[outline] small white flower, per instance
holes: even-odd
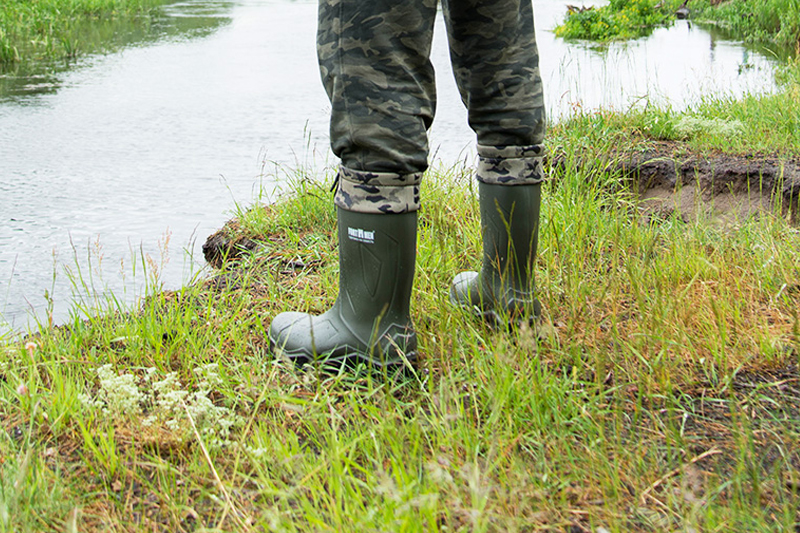
[[[101,390],[98,399],[102,399],[105,404],[105,410],[112,413],[127,414],[135,414],[141,411],[140,403],[144,396],[137,386],[136,380],[136,376],[129,374],[117,375],[112,369],[109,363],[98,368],[97,373],[100,380]]]

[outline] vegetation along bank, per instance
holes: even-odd
[[[313,368],[297,369],[269,353],[264,332],[271,317],[287,308],[319,312],[329,307],[337,293],[335,218],[328,189],[332,175],[303,169],[281,176],[290,191],[275,204],[242,209],[205,247],[214,273],[176,291],[160,291],[157,278],[133,313],[108,300],[101,313],[75,308],[75,318],[61,328],[46,324],[24,339],[6,339],[0,346],[0,531],[124,531],[593,531],[792,531],[800,527],[800,232],[800,65],[790,60],[781,69],[781,91],[764,97],[710,98],[683,112],[650,108],[622,113],[584,112],[551,128],[537,274],[544,322],[510,332],[494,330],[449,303],[447,288],[453,273],[478,265],[481,253],[478,207],[470,167],[433,168],[425,178],[412,311],[420,338],[420,365],[406,379],[391,381],[367,372],[330,375]]]
[[[86,33],[91,31],[92,26],[104,20],[125,18],[138,20],[145,24],[148,19],[165,0],[4,0],[0,5],[0,66],[28,60],[47,59],[71,59],[82,53],[95,51],[87,48]]]
[[[748,42],[755,42],[776,46],[782,50],[800,53],[800,1],[796,0],[642,0],[612,0],[599,7],[569,6],[564,22],[555,29],[556,35],[568,39],[585,39],[597,41],[606,41],[632,38],[647,35],[657,27],[671,24],[677,17],[725,28],[733,35]]]

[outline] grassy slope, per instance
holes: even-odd
[[[628,113],[611,113],[603,111],[585,114],[563,126],[574,139],[576,145],[582,142],[588,147],[598,142],[608,145],[616,144],[628,150],[643,149],[650,143],[661,140],[680,142],[684,150],[706,154],[723,153],[741,155],[772,155],[784,158],[800,158],[800,62],[795,60],[782,68],[780,76],[785,84],[778,93],[770,95],[749,95],[739,100],[728,98],[710,98],[683,112],[678,112],[668,109],[656,109],[634,110]],[[553,144],[558,145],[560,140],[556,137]]]
[[[639,222],[633,198],[604,173],[557,175],[547,184],[537,279],[550,328],[540,341],[527,329],[511,334],[493,331],[449,305],[446,288],[453,273],[477,264],[480,251],[477,204],[468,169],[430,172],[424,193],[413,309],[423,356],[417,379],[405,383],[300,372],[271,357],[264,342],[264,327],[275,313],[288,308],[322,312],[336,295],[336,250],[328,186],[298,177],[291,195],[272,207],[243,213],[238,231],[269,242],[261,252],[237,265],[229,264],[218,277],[172,293],[153,291],[138,312],[74,321],[68,328],[46,329],[29,344],[11,341],[1,348],[0,525],[10,531],[68,530],[192,530],[201,526],[223,530],[330,531],[582,531],[603,526],[609,531],[718,530],[791,530],[800,520],[799,376],[800,232],[777,217],[749,220],[723,230],[702,220],[686,224],[674,218],[654,225]],[[648,143],[642,126],[658,115],[645,115],[619,128],[620,117],[600,113],[557,127],[549,141],[567,154],[602,152],[621,141]]]

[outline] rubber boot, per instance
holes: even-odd
[[[332,308],[319,316],[295,312],[284,312],[275,317],[269,328],[268,336],[272,349],[301,364],[307,362],[319,362],[328,367],[355,366],[361,361],[378,369],[385,368],[393,372],[409,362],[413,364],[416,358],[416,336],[410,316],[410,300],[415,266],[417,213],[391,214],[366,214],[338,209],[339,266],[339,294]]]
[[[450,298],[454,304],[472,309],[489,322],[498,325],[515,318],[537,318],[541,312],[540,302],[535,298],[533,273],[537,249],[539,216],[541,197],[541,183],[509,186],[479,182],[479,199],[483,245],[482,267],[480,272],[462,272],[455,277],[451,285]]]

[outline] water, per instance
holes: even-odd
[[[163,18],[146,31],[114,32],[119,48],[113,53],[88,57],[69,67],[0,75],[0,328],[24,329],[51,313],[57,323],[68,318],[72,304],[92,305],[91,294],[112,292],[122,302],[132,303],[155,273],[166,288],[178,287],[204,266],[199,249],[206,237],[226,221],[237,203],[246,206],[264,185],[267,201],[279,192],[280,168],[310,167],[319,173],[336,165],[327,148],[328,104],[319,80],[315,57],[316,4],[312,1],[266,0],[191,0],[171,5]],[[601,106],[623,109],[649,101],[683,107],[699,100],[702,95],[773,91],[774,59],[681,21],[669,29],[658,29],[648,38],[601,48],[562,42],[549,32],[563,16],[565,1],[549,0],[535,3],[542,70],[550,116],[556,119],[577,109],[591,110]],[[444,165],[474,156],[473,139],[449,69],[443,23],[438,23],[432,58],[437,69],[439,105],[431,136],[432,150]]]

